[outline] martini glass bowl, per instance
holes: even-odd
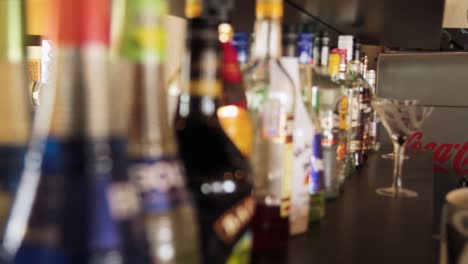
[[[382,98],[377,98],[373,100],[372,105],[379,116],[384,126],[391,138],[394,148],[394,161],[393,182],[390,187],[376,189],[377,194],[392,197],[416,197],[418,196],[417,192],[407,189],[402,188],[402,167],[404,159],[404,152],[409,136],[418,131],[426,119],[433,112],[433,107],[424,106],[419,104],[417,100],[398,100]]]

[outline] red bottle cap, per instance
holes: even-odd
[[[82,8],[82,20],[81,26],[83,27],[82,38],[82,43],[85,44],[97,43],[100,44],[108,45],[110,40],[110,0],[82,0],[83,5]]]
[[[51,0],[50,7],[50,16],[48,28],[48,34],[52,42],[57,46],[78,46],[80,42],[80,26],[81,1],[73,0],[74,1],[64,0]]]
[[[58,46],[79,46],[83,44],[95,43],[108,44],[110,37],[110,0],[51,0],[51,14],[49,28],[49,35],[51,40]]]

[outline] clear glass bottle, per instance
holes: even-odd
[[[254,49],[250,68],[244,73],[247,85],[247,97],[249,110],[253,121],[254,131],[254,138],[253,153],[251,158],[254,171],[254,193],[256,201],[256,207],[253,226],[254,232],[254,249],[285,249],[289,233],[289,216],[291,193],[293,150],[293,131],[295,103],[294,85],[290,77],[285,71],[279,61],[282,49],[281,44],[281,24],[283,12],[283,0],[257,0],[256,6],[255,39]]]
[[[309,118],[313,129],[312,133],[310,162],[310,176],[308,180],[309,186],[310,201],[309,210],[309,222],[315,222],[321,219],[325,213],[325,186],[323,174],[323,158],[321,142],[321,137],[322,131],[315,107],[312,95],[314,87],[312,80],[313,65],[311,64],[313,51],[312,46],[313,35],[309,33],[300,33],[298,40],[298,51],[302,96],[302,100],[308,113]]]
[[[319,110],[318,117],[320,121],[322,132],[322,137],[321,142],[323,154],[323,169],[325,185],[325,194],[327,199],[332,199],[338,197],[339,193],[341,172],[345,162],[346,150],[340,149],[340,143],[342,139],[342,131],[340,128],[340,112],[342,100],[344,92],[339,82],[340,54],[330,54],[328,61],[328,68],[322,67],[314,68],[314,75],[313,80],[318,89],[319,97]]]
[[[126,0],[125,21],[120,49],[121,63],[127,67],[126,79],[128,83],[122,81],[121,85],[126,85],[130,92],[128,126],[129,178],[136,187],[140,197],[144,218],[144,227],[152,261],[159,263],[199,263],[198,224],[190,196],[186,188],[184,175],[173,132],[170,128],[168,120],[167,92],[164,77],[164,66],[166,55],[165,28],[163,17],[168,11],[168,3],[164,0]]]

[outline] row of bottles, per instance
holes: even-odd
[[[4,175],[1,181],[1,262],[9,263],[255,263],[255,252],[285,252],[289,236],[305,233],[310,223],[319,221],[325,215],[325,200],[338,197],[347,178],[364,165],[369,152],[377,147],[375,115],[370,107],[375,81],[375,72],[367,70],[366,60],[352,36],[340,36],[337,48],[332,48],[328,34],[317,35],[282,26],[283,0],[257,0],[254,41],[250,42],[248,33],[233,33],[228,16],[235,2],[186,0],[187,19],[186,56],[180,63],[178,72],[167,84],[164,79],[164,67],[167,57],[165,16],[169,2],[165,0],[51,0],[49,39],[52,46],[48,77],[41,89],[40,100],[32,122],[27,95],[22,26],[23,0],[11,0],[0,3],[0,40],[0,80],[5,86],[0,138]]]

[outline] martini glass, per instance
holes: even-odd
[[[409,136],[418,131],[426,119],[432,112],[433,108],[420,105],[417,100],[396,100],[381,98],[373,99],[372,105],[379,116],[383,124],[390,136],[394,147],[394,169],[393,182],[390,187],[376,189],[377,194],[385,196],[396,197],[416,197],[418,196],[417,192],[407,189],[402,188],[402,167],[404,159],[404,152]]]

